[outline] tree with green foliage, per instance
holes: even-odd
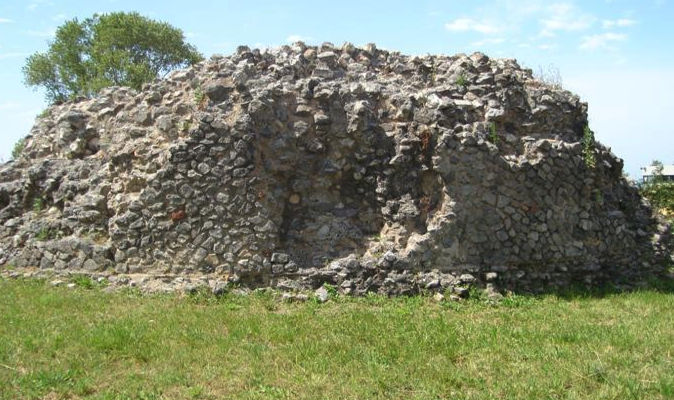
[[[652,178],[645,182],[641,186],[641,194],[648,199],[650,203],[670,218],[674,218],[674,182],[665,180],[662,174],[664,167],[663,163],[659,160],[655,160],[650,164],[654,168]]]
[[[658,160],[653,160],[651,164],[651,167],[653,167],[653,173],[652,180],[654,183],[658,183],[663,181],[663,178],[662,174],[664,169],[664,166],[662,162]]]
[[[82,21],[75,19],[67,21],[57,29],[56,34],[47,51],[43,53],[37,52],[28,58],[23,70],[26,86],[43,86],[46,90],[46,97],[51,102],[60,102],[76,96],[90,97],[106,87],[113,86],[129,86],[138,90],[145,83],[171,71],[201,61],[202,57],[195,47],[186,42],[182,31],[166,23],[152,20],[135,13],[114,12],[109,14],[95,15]]]

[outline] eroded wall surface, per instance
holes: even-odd
[[[475,279],[510,288],[542,289],[552,286],[636,279],[662,270],[669,256],[669,233],[622,175],[622,162],[600,144],[583,144],[588,107],[570,92],[537,81],[512,59],[490,59],[484,54],[412,57],[376,49],[373,44],[360,49],[350,45],[309,47],[299,44],[263,52],[242,47],[230,57],[215,57],[149,85],[140,94],[127,88],[109,88],[93,99],[80,99],[53,107],[37,120],[20,158],[0,167],[0,263],[59,271],[90,271],[170,277],[201,276],[253,286],[308,288],[331,282],[348,294],[375,291],[397,294],[426,289],[444,289]]]

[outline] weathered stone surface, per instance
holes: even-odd
[[[622,162],[599,143],[593,148],[595,167],[585,164],[581,137],[587,122],[587,107],[577,96],[537,81],[513,60],[491,59],[482,54],[412,57],[377,49],[373,44],[360,49],[352,45],[311,47],[301,44],[263,51],[241,47],[230,57],[217,57],[172,74],[139,93],[127,88],[105,88],[97,98],[63,103],[36,121],[20,157],[0,167],[0,263],[69,273],[81,270],[120,276],[129,273],[156,277],[152,280],[130,278],[122,284],[142,285],[172,277],[172,283],[152,284],[158,289],[207,287],[220,294],[229,282],[251,287],[274,286],[286,290],[315,289],[327,282],[342,292],[357,295],[372,291],[395,295],[428,290],[467,296],[469,285],[488,282],[492,297],[498,297],[497,287],[543,290],[576,282],[591,284],[620,280],[631,281],[662,271],[670,253],[670,228],[660,223],[635,189],[622,176]]]
[[[326,288],[322,286],[315,291],[315,295],[317,300],[322,303],[326,302],[329,298],[329,294]]]
[[[232,85],[227,83],[219,82],[215,82],[206,85],[204,89],[204,93],[208,96],[211,101],[218,102],[225,100],[228,94],[234,89]]]

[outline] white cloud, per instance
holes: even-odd
[[[0,18],[0,23],[13,23],[14,21],[10,19],[6,18]]]
[[[63,21],[67,19],[67,15],[62,13],[61,13],[52,17],[52,20],[55,21]]]
[[[538,36],[541,37],[550,38],[555,37],[557,36],[555,32],[545,29],[544,29],[540,31]]]
[[[546,16],[538,21],[542,26],[541,36],[554,36],[554,31],[580,31],[589,28],[594,22],[596,18],[579,10],[572,3],[556,3],[549,6],[546,11]]]
[[[615,27],[627,27],[635,25],[637,21],[630,19],[622,18],[624,19],[610,20],[603,20],[602,23],[603,28],[608,29]]]
[[[299,35],[297,34],[292,34],[287,37],[286,40],[289,43],[294,43],[299,41],[304,42],[309,42],[314,40],[312,37]]]
[[[539,30],[539,37],[546,38],[555,37],[562,32],[576,32],[588,29],[597,21],[596,17],[587,12],[573,1],[557,1],[546,4],[543,0],[498,0],[488,7],[478,7],[472,13],[450,21],[444,25],[445,29],[452,32],[474,32],[489,35],[503,36],[508,33],[507,39],[517,39],[511,35],[520,35],[534,24],[538,24]]]
[[[608,32],[607,33],[599,34],[588,36],[583,37],[582,41],[579,48],[583,50],[589,50],[601,48],[609,48],[610,42],[616,42],[623,41],[627,39],[627,35]]]
[[[491,34],[499,32],[500,29],[494,24],[489,23],[485,21],[477,21],[470,18],[460,18],[445,24],[445,29],[451,31],[460,32],[473,31],[478,32],[484,34]]]

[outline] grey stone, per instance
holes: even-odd
[[[489,283],[488,283],[485,290],[488,299],[494,301],[499,301],[503,299],[503,295],[499,292],[493,284]]]
[[[214,295],[219,296],[220,296],[226,293],[227,289],[227,283],[219,281],[213,284],[211,290]]]
[[[85,270],[92,271],[96,271],[100,269],[100,265],[95,261],[92,259],[86,259],[82,265],[82,266]]]
[[[279,264],[285,264],[289,262],[289,255],[284,253],[274,253],[271,255],[271,259],[272,263]]]
[[[200,173],[203,174],[208,174],[211,170],[210,166],[208,164],[204,163],[200,163],[197,168]]]
[[[315,296],[317,300],[321,303],[322,303],[326,302],[329,298],[329,293],[325,287],[321,286],[321,287],[317,289],[314,293]]]
[[[203,90],[204,94],[212,101],[216,103],[226,100],[229,94],[234,90],[233,86],[222,83],[212,83],[205,86]]]
[[[454,289],[454,293],[459,297],[462,298],[467,298],[469,295],[469,289],[464,287],[455,287]]]
[[[487,272],[485,275],[485,279],[487,282],[491,282],[495,281],[498,277],[498,274],[495,272]]]
[[[477,280],[476,279],[473,275],[469,274],[463,274],[458,278],[460,282],[468,284],[473,283]]]
[[[164,132],[168,132],[173,126],[173,121],[170,115],[162,115],[157,118],[155,122],[158,128],[159,129]]]

